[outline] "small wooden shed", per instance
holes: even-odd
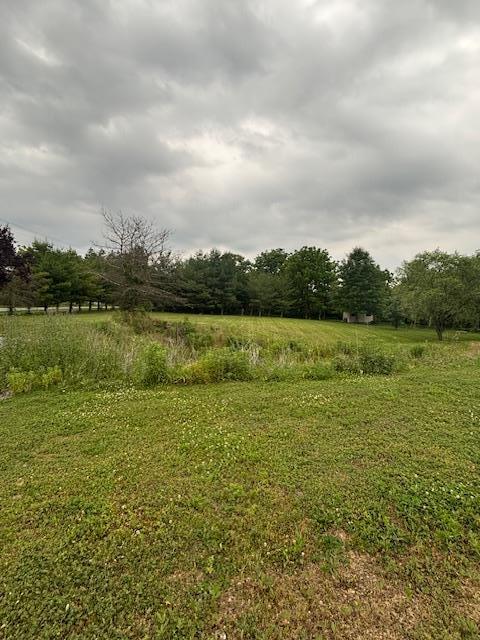
[[[365,314],[358,314],[356,315],[345,311],[344,310],[342,320],[347,323],[352,323],[369,324],[374,321],[374,316]]]

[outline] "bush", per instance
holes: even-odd
[[[179,322],[155,321],[155,328],[159,331],[170,341],[180,343],[193,350],[202,350],[211,347],[214,341],[212,332],[200,331],[187,319],[183,321]]]
[[[396,359],[394,354],[386,352],[376,345],[370,344],[364,344],[359,346],[357,350],[348,352],[343,351],[336,356],[333,361],[333,366],[336,371],[353,374],[390,375],[395,370],[396,364]]]
[[[13,394],[27,393],[33,390],[40,389],[47,389],[61,383],[63,378],[62,372],[59,367],[51,367],[44,371],[23,371],[12,369],[6,375],[8,388]]]
[[[190,374],[195,382],[217,382],[227,380],[232,380],[239,381],[252,379],[252,374],[249,361],[248,354],[241,351],[236,351],[226,348],[222,348],[209,351],[197,362],[190,366]]]
[[[389,375],[395,370],[395,358],[394,354],[383,351],[377,346],[369,344],[360,345],[359,352],[359,359],[361,371],[365,374],[382,375]]]
[[[151,317],[144,311],[122,311],[118,316],[122,322],[132,329],[134,333],[139,335],[144,333],[151,332],[154,328],[154,323]]]
[[[164,347],[157,343],[152,342],[144,346],[137,358],[135,365],[135,379],[141,386],[152,387],[165,382],[168,380],[168,376],[167,353]]]
[[[361,374],[362,372],[359,359],[357,355],[353,354],[339,353],[334,358],[332,363],[335,371],[343,373],[356,374]]]
[[[425,345],[420,344],[416,344],[411,347],[410,352],[411,357],[415,359],[419,359],[423,357],[425,353],[426,349]]]
[[[324,380],[329,379],[333,376],[333,372],[331,367],[325,364],[321,363],[315,363],[317,364],[309,365],[305,366],[302,377],[308,380]]]

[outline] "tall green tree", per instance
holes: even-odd
[[[339,284],[337,294],[337,304],[340,311],[345,311],[357,316],[362,314],[371,315],[379,315],[384,308],[389,274],[378,266],[374,261],[369,252],[357,246],[340,264],[338,273],[339,277]]]
[[[177,272],[182,292],[182,296],[186,301],[185,306],[201,312],[237,313],[245,309],[249,303],[248,274],[251,264],[242,256],[229,252],[222,253],[216,249],[212,249],[209,253],[198,252],[183,262],[179,267]]]
[[[323,318],[332,307],[332,298],[336,277],[336,265],[327,250],[305,246],[289,255],[284,265],[285,273],[288,279],[291,296],[292,308],[299,314],[307,318],[317,316]]]
[[[437,250],[418,254],[412,261],[404,262],[399,272],[399,291],[404,309],[413,320],[426,322],[435,328],[439,340],[443,339],[444,332],[447,328],[475,323],[478,319],[478,309],[479,293],[477,264],[474,260],[456,253],[450,254]]]
[[[289,309],[291,304],[290,297],[290,293],[287,276],[283,270],[276,274],[261,270],[254,269],[249,272],[249,285],[250,307],[251,311],[260,315],[279,315],[283,316]]]
[[[256,272],[261,272],[273,275],[279,275],[283,270],[284,266],[289,254],[283,248],[271,249],[273,250],[264,251],[255,258],[253,266]]]

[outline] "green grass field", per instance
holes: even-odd
[[[150,390],[132,388],[40,391],[0,401],[0,639],[197,639],[473,640],[480,637],[480,364],[475,335],[459,333],[450,335],[435,356],[392,376],[347,376],[320,381],[246,382],[182,386],[166,385]],[[275,319],[190,316],[192,322],[257,339],[293,339],[311,344],[361,340],[373,336],[389,345],[435,341],[430,330],[348,326],[341,323]],[[74,322],[94,321],[86,313]]]
[[[407,344],[438,340],[433,330],[425,328],[400,328],[396,330],[387,325],[350,325],[337,321],[327,321],[247,316],[232,316],[160,313],[153,316],[173,321],[186,318],[194,324],[203,328],[214,327],[228,332],[253,338],[270,340],[274,339],[299,340],[308,343],[323,343],[327,344],[339,341],[347,341],[364,340],[372,337],[390,344]],[[480,334],[452,330],[445,333],[445,340],[480,340]],[[96,319],[91,315],[92,320]]]

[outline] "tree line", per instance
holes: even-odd
[[[396,326],[406,322],[433,326],[440,340],[446,329],[453,327],[478,329],[480,316],[480,253],[468,256],[437,251],[420,253],[413,260],[405,261],[395,274],[381,268],[366,250],[356,246],[341,262],[335,261],[326,249],[307,245],[291,253],[281,248],[261,252],[255,259],[250,260],[239,254],[214,249],[183,258],[174,254],[168,244],[169,234],[144,218],[104,212],[105,236],[103,245],[93,247],[83,256],[72,249],[61,249],[48,242],[36,240],[29,246],[18,247],[8,226],[0,227],[0,303],[13,312],[18,307],[42,307],[47,313],[49,308],[67,304],[69,311],[114,306],[126,311],[150,309],[197,313],[271,315],[322,319],[338,317],[347,312],[354,316],[373,315],[376,321],[387,321]]]

